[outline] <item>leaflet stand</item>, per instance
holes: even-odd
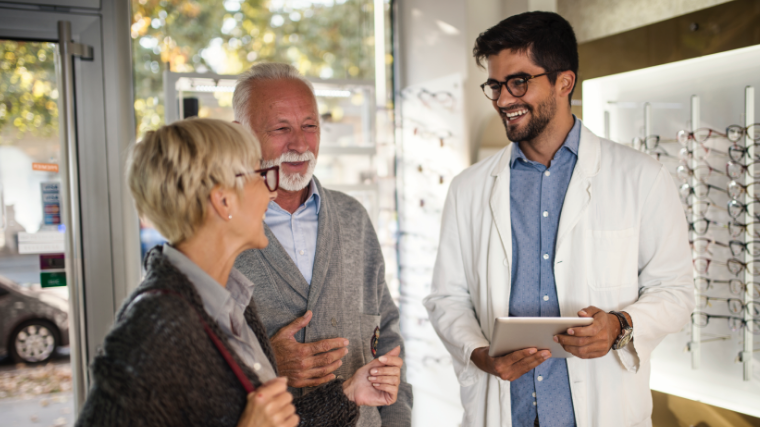
[[[691,354],[692,369],[699,369],[701,364],[701,329],[691,321],[691,340],[689,347]],[[692,95],[691,100],[691,131],[696,132],[700,125],[700,98],[696,95]],[[697,164],[696,156],[692,156],[689,165],[692,170],[696,170]],[[692,174],[691,181],[692,188],[696,188],[699,183],[696,174]],[[700,219],[696,209],[692,209],[692,216],[691,221],[694,223]],[[695,287],[694,296],[696,304],[699,304],[700,293],[699,289]],[[692,231],[690,234],[690,240],[695,241],[697,237],[696,232]],[[693,248],[692,260],[699,256]],[[692,147],[692,150],[696,151],[696,147]],[[693,138],[688,141],[695,141]]]
[[[747,150],[747,163],[748,167],[756,168],[751,164],[755,158],[755,146],[750,133],[749,127],[754,123],[755,115],[754,109],[755,103],[755,98],[754,87],[748,85],[745,89],[745,126],[749,128],[745,134],[745,146]],[[743,377],[744,381],[750,381],[752,374],[753,346],[753,334],[750,330],[750,325],[753,320],[753,314],[751,310],[746,309],[744,312],[745,328],[743,328],[744,342],[743,352],[739,355],[743,365]],[[745,202],[747,205],[744,221],[747,225],[747,229],[745,235],[745,243],[748,244],[753,239],[754,233],[755,204],[751,202],[748,192],[745,192]],[[744,276],[745,287],[744,300],[745,307],[752,302],[754,287],[754,278],[747,267]],[[753,256],[746,250],[744,262],[748,265],[753,261]],[[745,185],[749,186],[753,180],[749,172],[745,174]]]

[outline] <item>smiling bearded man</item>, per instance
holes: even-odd
[[[405,355],[399,328],[399,311],[392,300],[385,280],[384,261],[376,234],[366,210],[358,201],[345,194],[323,188],[313,173],[319,153],[320,135],[320,119],[312,86],[289,64],[263,63],[254,66],[239,78],[233,97],[235,119],[259,137],[262,151],[261,169],[279,165],[280,185],[277,198],[269,204],[265,219],[265,232],[270,242],[268,248],[245,251],[236,260],[235,267],[254,283],[254,299],[271,341],[280,374],[288,377],[289,391],[296,397],[309,393],[317,386],[335,379],[347,379],[368,362],[401,345],[401,358]],[[382,407],[361,407],[358,426],[411,426],[412,390],[401,367],[397,403]],[[370,373],[370,381],[382,381],[395,373],[382,368]]]

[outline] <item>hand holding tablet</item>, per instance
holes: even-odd
[[[595,320],[591,317],[503,317],[495,319],[490,348],[488,353],[489,357],[499,357],[520,350],[531,348],[535,348],[539,350],[549,350],[554,358],[566,358],[572,355],[562,347],[561,342],[554,342],[554,335],[565,334],[569,328],[588,326]]]

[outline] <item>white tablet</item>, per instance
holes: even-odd
[[[573,356],[564,350],[560,344],[553,341],[553,336],[559,334],[565,334],[568,328],[591,325],[593,318],[569,317],[501,317],[495,319],[489,352],[490,357],[499,357],[517,350],[528,348],[536,348],[540,350],[549,349],[553,358],[565,358]]]

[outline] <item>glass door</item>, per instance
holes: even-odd
[[[34,422],[61,425],[73,425],[74,405],[70,356],[70,292],[67,284],[65,238],[66,227],[62,219],[62,207],[66,201],[62,195],[62,172],[68,169],[62,162],[61,129],[59,123],[61,91],[58,81],[58,43],[0,39],[0,355],[5,356],[0,363],[6,380],[0,391],[0,406],[4,418],[14,425],[24,425]],[[35,407],[50,408],[41,411]]]

